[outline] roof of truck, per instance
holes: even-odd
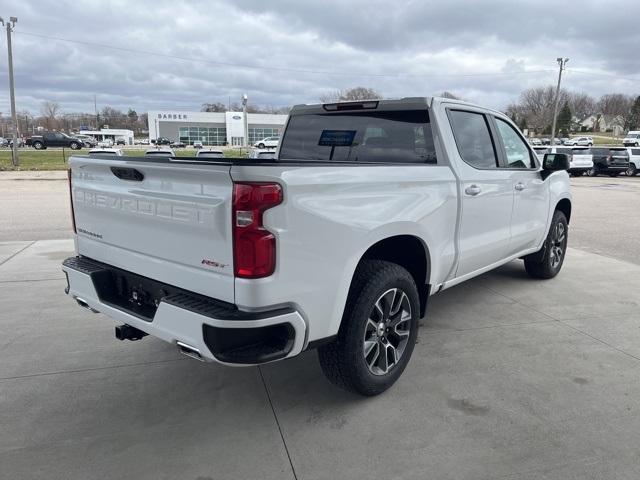
[[[310,104],[302,104],[294,105],[290,111],[290,115],[317,113],[330,113],[331,111],[346,110],[365,110],[369,109],[378,111],[403,109],[403,110],[427,108],[437,103],[442,103],[457,104],[463,106],[469,106],[482,109],[496,114],[505,115],[502,112],[465,101],[443,97],[406,97],[398,99],[379,99]],[[355,108],[348,108],[352,106]]]

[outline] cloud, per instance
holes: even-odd
[[[315,102],[324,91],[360,85],[375,88],[387,97],[433,95],[446,90],[483,105],[501,109],[516,98],[523,88],[554,83],[557,73],[556,56],[571,57],[563,85],[569,90],[584,91],[596,96],[612,91],[640,94],[640,57],[633,52],[640,40],[633,15],[620,15],[637,7],[634,1],[582,2],[578,19],[568,14],[567,9],[547,0],[516,2],[499,0],[434,2],[362,0],[321,2],[236,0],[176,2],[165,0],[126,2],[24,0],[14,5],[12,14],[19,18],[14,37],[14,57],[18,109],[37,111],[44,100],[59,101],[64,111],[92,111],[95,93],[99,108],[105,105],[142,112],[152,109],[198,109],[203,102],[237,102],[245,92],[252,103],[275,106]],[[6,60],[0,62],[0,112],[9,112]],[[32,34],[71,39],[79,43],[43,38]],[[591,75],[577,72],[601,72],[615,77]],[[120,49],[98,47],[90,43],[109,45]]]

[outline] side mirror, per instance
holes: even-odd
[[[545,153],[543,160],[543,174],[544,178],[545,178],[555,171],[566,170],[570,169],[570,160],[569,155],[562,153]]]

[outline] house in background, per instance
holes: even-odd
[[[625,123],[623,118],[619,115],[592,114],[588,116],[579,122],[580,131],[585,132],[610,132],[617,136],[624,134]]]

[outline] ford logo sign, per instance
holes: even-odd
[[[234,115],[232,118],[235,120],[241,120],[242,118],[242,117],[238,115]]]

